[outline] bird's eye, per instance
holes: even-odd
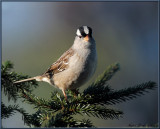
[[[82,36],[79,36],[80,39]]]

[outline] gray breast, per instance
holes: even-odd
[[[97,55],[96,50],[91,50],[87,57],[86,58],[84,65],[84,68],[83,69],[76,80],[77,81],[73,81],[69,88],[69,89],[73,89],[77,88],[81,86],[89,80],[93,75],[96,69],[97,63]]]

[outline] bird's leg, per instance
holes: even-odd
[[[64,89],[62,91],[64,95],[66,101],[67,101],[67,97]]]
[[[66,97],[65,89],[62,89],[62,91],[64,95],[66,101],[68,104],[67,95]],[[64,110],[64,106],[62,102],[62,110]]]

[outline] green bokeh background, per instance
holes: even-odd
[[[82,25],[87,25],[93,28],[93,36],[96,41],[98,57],[98,66],[95,74],[89,82],[79,89],[82,91],[101,73],[105,70],[107,66],[118,61],[121,66],[121,70],[115,75],[109,83],[113,89],[121,89],[151,80],[158,83],[158,2],[2,2],[2,61],[10,60],[14,63],[14,67],[16,72],[34,76],[41,74],[55,61],[60,57],[62,53],[68,49],[73,43],[77,28]],[[158,121],[158,91],[157,89],[147,94],[146,95],[130,101],[112,106],[114,108],[124,111],[124,116],[118,120],[106,120],[98,119],[93,117],[89,118],[94,122],[96,127],[126,127],[130,124],[156,124]],[[8,119],[2,120],[3,127],[26,127],[23,122],[21,114],[17,113]],[[37,96],[48,99],[55,88],[44,82],[40,82],[38,87],[34,92]],[[23,106],[30,113],[34,112],[33,106],[22,103],[19,100],[19,104]],[[7,105],[6,97],[3,94],[2,99]]]

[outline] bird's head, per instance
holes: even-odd
[[[87,42],[89,41],[92,36],[92,29],[90,27],[86,26],[82,26],[78,28],[76,33],[77,37],[82,39]]]

